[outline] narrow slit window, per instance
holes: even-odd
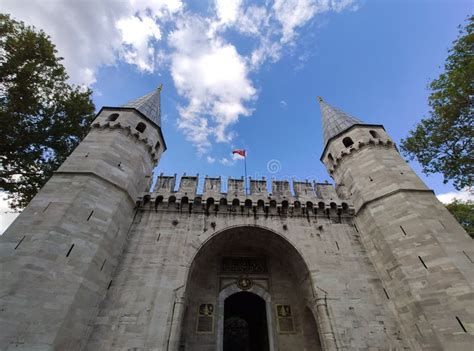
[[[25,236],[23,236],[17,244],[14,249],[15,250],[18,248],[25,238]]]
[[[420,261],[427,270],[427,267],[423,259],[419,256],[418,257]]]
[[[88,222],[90,220],[91,216],[92,216],[94,211],[91,211],[91,212],[88,217],[87,220]]]
[[[390,298],[385,288],[383,288],[383,290],[387,298],[387,299],[391,299]]]
[[[406,236],[407,234],[402,226],[400,224],[400,228],[404,235]]]
[[[50,206],[51,202],[49,202],[45,208],[44,207],[43,212],[45,212],[48,208]]]
[[[76,244],[72,244],[68,251],[66,255],[66,257],[70,257],[69,256],[75,245]]]
[[[102,271],[105,265],[107,260],[105,258],[101,266],[100,271]]]
[[[474,263],[474,262],[468,254],[463,250],[464,251],[462,251],[467,258],[471,263]]]
[[[456,316],[456,319],[465,333],[467,333],[467,331],[461,320],[460,320],[458,316]]]

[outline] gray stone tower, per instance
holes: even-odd
[[[83,348],[97,315],[98,307],[112,283],[111,277],[117,264],[136,211],[136,199],[149,187],[153,168],[166,148],[160,125],[160,88],[121,107],[103,107],[92,125],[91,131],[0,239],[0,259],[1,273],[0,296],[0,348],[20,350],[70,350]]]
[[[355,212],[355,221],[370,258],[382,282],[391,306],[394,310],[413,349],[469,350],[474,346],[474,246],[472,240],[446,209],[400,156],[394,143],[387,134],[383,126],[367,124],[325,103],[322,99],[318,97],[321,107],[325,147],[321,159],[338,186],[340,194],[346,195],[353,201]]]

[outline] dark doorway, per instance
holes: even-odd
[[[265,301],[257,295],[247,292],[241,292],[230,296],[225,300],[224,311],[224,338],[223,347],[224,351],[268,351],[268,336]]]

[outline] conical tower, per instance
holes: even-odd
[[[24,350],[36,349],[79,350],[85,346],[92,322],[96,318],[98,307],[112,283],[111,279],[135,214],[136,199],[148,188],[153,170],[166,147],[160,124],[160,88],[121,107],[103,107],[98,113],[89,133],[14,222],[0,238],[1,283],[0,288],[0,348],[19,347]]]
[[[356,213],[356,222],[363,242],[383,284],[388,300],[405,330],[413,349],[460,350],[470,349],[474,343],[474,268],[474,245],[472,240],[431,191],[400,156],[394,143],[381,125],[367,124],[327,104],[319,98],[321,108],[325,147],[321,159],[338,186],[343,186],[354,204]]]

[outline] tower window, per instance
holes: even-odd
[[[375,131],[374,130],[370,130],[369,132],[373,138],[379,138],[379,134]]]
[[[155,145],[155,149],[158,149],[160,147],[160,143],[158,140]]]
[[[349,137],[347,137],[342,140],[342,141],[345,147],[349,147],[353,145],[354,144],[353,140]]]
[[[117,113],[113,113],[109,115],[107,119],[109,121],[116,121],[119,116],[119,114]]]
[[[140,132],[141,133],[143,133],[145,131],[146,127],[146,125],[144,123],[140,122],[139,122],[136,127],[136,130]]]

